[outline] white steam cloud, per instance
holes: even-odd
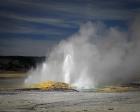
[[[139,19],[135,19],[133,23],[130,27],[128,32],[124,32],[115,27],[108,28],[104,24],[99,22],[93,23],[89,22],[80,26],[80,31],[72,36],[67,40],[61,41],[57,47],[51,52],[49,56],[44,63],[35,70],[31,70],[29,73],[29,77],[24,81],[27,83],[38,83],[38,82],[50,80],[67,82],[79,88],[93,88],[105,84],[118,84],[131,82],[135,81],[140,80],[140,37],[139,39],[140,33],[140,27],[139,29],[140,24]]]

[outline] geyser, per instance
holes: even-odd
[[[119,28],[113,27],[107,27],[102,23],[98,22],[94,23],[89,22],[81,26],[80,31],[72,36],[66,40],[61,41],[49,54],[49,55],[45,62],[41,65],[40,65],[34,70],[29,71],[29,77],[24,82],[29,84],[36,83],[49,80],[63,82],[68,83],[80,89],[83,88],[93,88],[102,85],[118,84],[127,83],[140,80],[140,51],[139,53],[140,46],[139,41],[140,43],[139,35],[140,37],[140,28],[138,28],[140,22],[136,19],[130,27],[129,25],[129,32],[119,30]]]
[[[71,55],[67,54],[69,55],[66,55],[63,65],[63,69],[64,75],[63,73],[64,77],[64,82],[66,83],[70,83],[70,76],[72,69],[73,65],[73,61]]]

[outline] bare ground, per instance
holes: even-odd
[[[4,92],[0,92],[0,112],[140,112],[140,92],[133,92],[115,93],[106,93],[86,92],[26,92],[28,91],[20,92],[16,92],[2,91]]]

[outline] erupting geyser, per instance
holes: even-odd
[[[130,28],[131,30],[128,32],[124,31],[124,32],[115,27],[108,28],[103,24],[99,22],[95,23],[88,23],[81,26],[80,31],[69,38],[69,39],[61,41],[57,47],[50,52],[48,57],[44,63],[40,66],[38,66],[36,70],[31,70],[29,73],[29,77],[25,81],[25,83],[32,84],[50,80],[53,81],[64,82],[74,86],[79,89],[84,88],[89,88],[87,89],[93,88],[99,85],[119,84],[131,82],[140,80],[140,51],[139,53],[140,46],[139,41],[140,43],[139,35],[140,37],[140,32],[138,27],[140,22],[138,18]],[[129,32],[131,35],[130,37]]]
[[[67,54],[69,55],[66,55],[63,65],[64,79],[65,84],[66,83],[70,83],[70,76],[72,69],[73,65],[73,61],[71,55]]]

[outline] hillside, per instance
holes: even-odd
[[[0,56],[0,72],[17,71],[15,72],[25,72],[29,70],[31,68],[35,68],[37,64],[38,64],[44,61],[45,59],[45,57],[39,57],[25,56]]]

